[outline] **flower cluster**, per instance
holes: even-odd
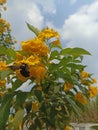
[[[70,130],[71,128],[70,122],[71,118],[71,114],[79,115],[80,110],[86,106],[89,102],[91,98],[95,97],[98,93],[98,89],[96,86],[96,79],[89,73],[85,71],[85,65],[83,65],[82,60],[84,55],[90,55],[89,52],[81,48],[75,47],[77,48],[62,48],[60,40],[60,36],[58,32],[53,29],[47,27],[39,31],[38,29],[29,24],[27,24],[29,28],[36,36],[26,41],[21,41],[21,50],[15,50],[10,46],[13,40],[6,36],[10,36],[10,25],[4,20],[0,17],[0,114],[0,129],[11,130],[9,129],[14,129],[18,130],[19,129],[23,130],[24,125],[29,130],[41,130],[45,129],[50,130],[58,130],[56,129],[65,130]],[[25,87],[27,91],[22,90],[21,87]],[[6,3],[2,0],[0,4]]]
[[[0,0],[0,10],[1,12],[2,8],[5,10],[6,10],[6,6],[5,5],[7,1],[8,0]],[[1,13],[0,12],[0,14],[1,14]]]
[[[1,35],[5,32],[10,30],[10,23],[9,23],[5,20],[1,18],[0,19],[0,35]],[[6,39],[6,41],[7,41],[7,40]]]

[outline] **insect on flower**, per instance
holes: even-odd
[[[19,66],[15,66],[13,65],[8,67],[11,68],[13,71],[18,70],[20,69],[20,73],[25,77],[29,77],[30,75],[29,69],[27,64],[23,63]]]

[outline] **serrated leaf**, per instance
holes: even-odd
[[[39,30],[37,28],[32,25],[30,25],[30,24],[26,22],[27,26],[29,29],[30,30],[37,36],[39,32]]]

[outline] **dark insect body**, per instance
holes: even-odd
[[[31,76],[30,75],[29,69],[27,64],[23,63],[19,66],[15,66],[13,65],[8,67],[10,68],[14,71],[20,69],[20,74],[21,72],[22,76],[27,77]]]

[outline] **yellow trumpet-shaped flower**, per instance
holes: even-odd
[[[37,81],[35,82],[40,82],[40,80],[42,80],[44,78],[46,70],[44,66],[34,66],[36,67],[31,67],[30,69],[30,73],[35,80]]]
[[[45,40],[43,39],[49,39],[55,37],[59,38],[61,36],[57,33],[59,32],[56,32],[56,31],[52,29],[47,28],[43,30],[39,33],[38,38]]]
[[[91,98],[95,97],[98,93],[98,88],[95,86],[90,86],[89,89],[89,93]]]
[[[79,102],[84,105],[87,104],[87,100],[86,97],[81,93],[83,92],[77,92],[75,96],[75,99]]]
[[[92,78],[92,82],[93,84],[98,82],[97,81],[95,78],[94,78]]]
[[[0,35],[2,35],[7,29],[10,30],[10,24],[4,19],[0,18]]]
[[[33,102],[32,105],[32,111],[34,112],[38,111],[39,105],[39,103],[37,102]]]
[[[0,92],[0,97],[4,96],[3,95],[3,92],[1,90]]]
[[[42,91],[42,87],[41,86],[37,86],[36,90],[41,91]]]
[[[0,87],[4,86],[6,84],[6,80],[4,79],[0,81]]]
[[[40,56],[47,55],[49,53],[49,49],[47,45],[45,45],[45,43],[41,40],[37,38],[35,39],[31,39],[25,42],[21,42],[22,47],[23,51],[24,51],[30,54],[35,54]]]
[[[0,61],[0,71],[3,70],[7,69],[7,66],[5,62]]]
[[[68,82],[67,81],[64,85],[64,91],[66,92],[73,88],[74,87],[73,84],[71,84]]]
[[[16,53],[16,59],[18,62],[22,60],[23,60],[24,57],[21,53],[17,52]]]
[[[0,4],[3,4],[7,2],[7,0],[0,0]]]
[[[85,71],[83,71],[81,72],[82,78],[88,78],[89,74]]]
[[[24,63],[28,65],[29,66],[33,66],[40,63],[41,59],[37,56],[36,55],[32,55],[26,59],[24,59],[21,61],[20,62],[20,63]]]
[[[67,125],[64,130],[71,130],[71,127]]]

